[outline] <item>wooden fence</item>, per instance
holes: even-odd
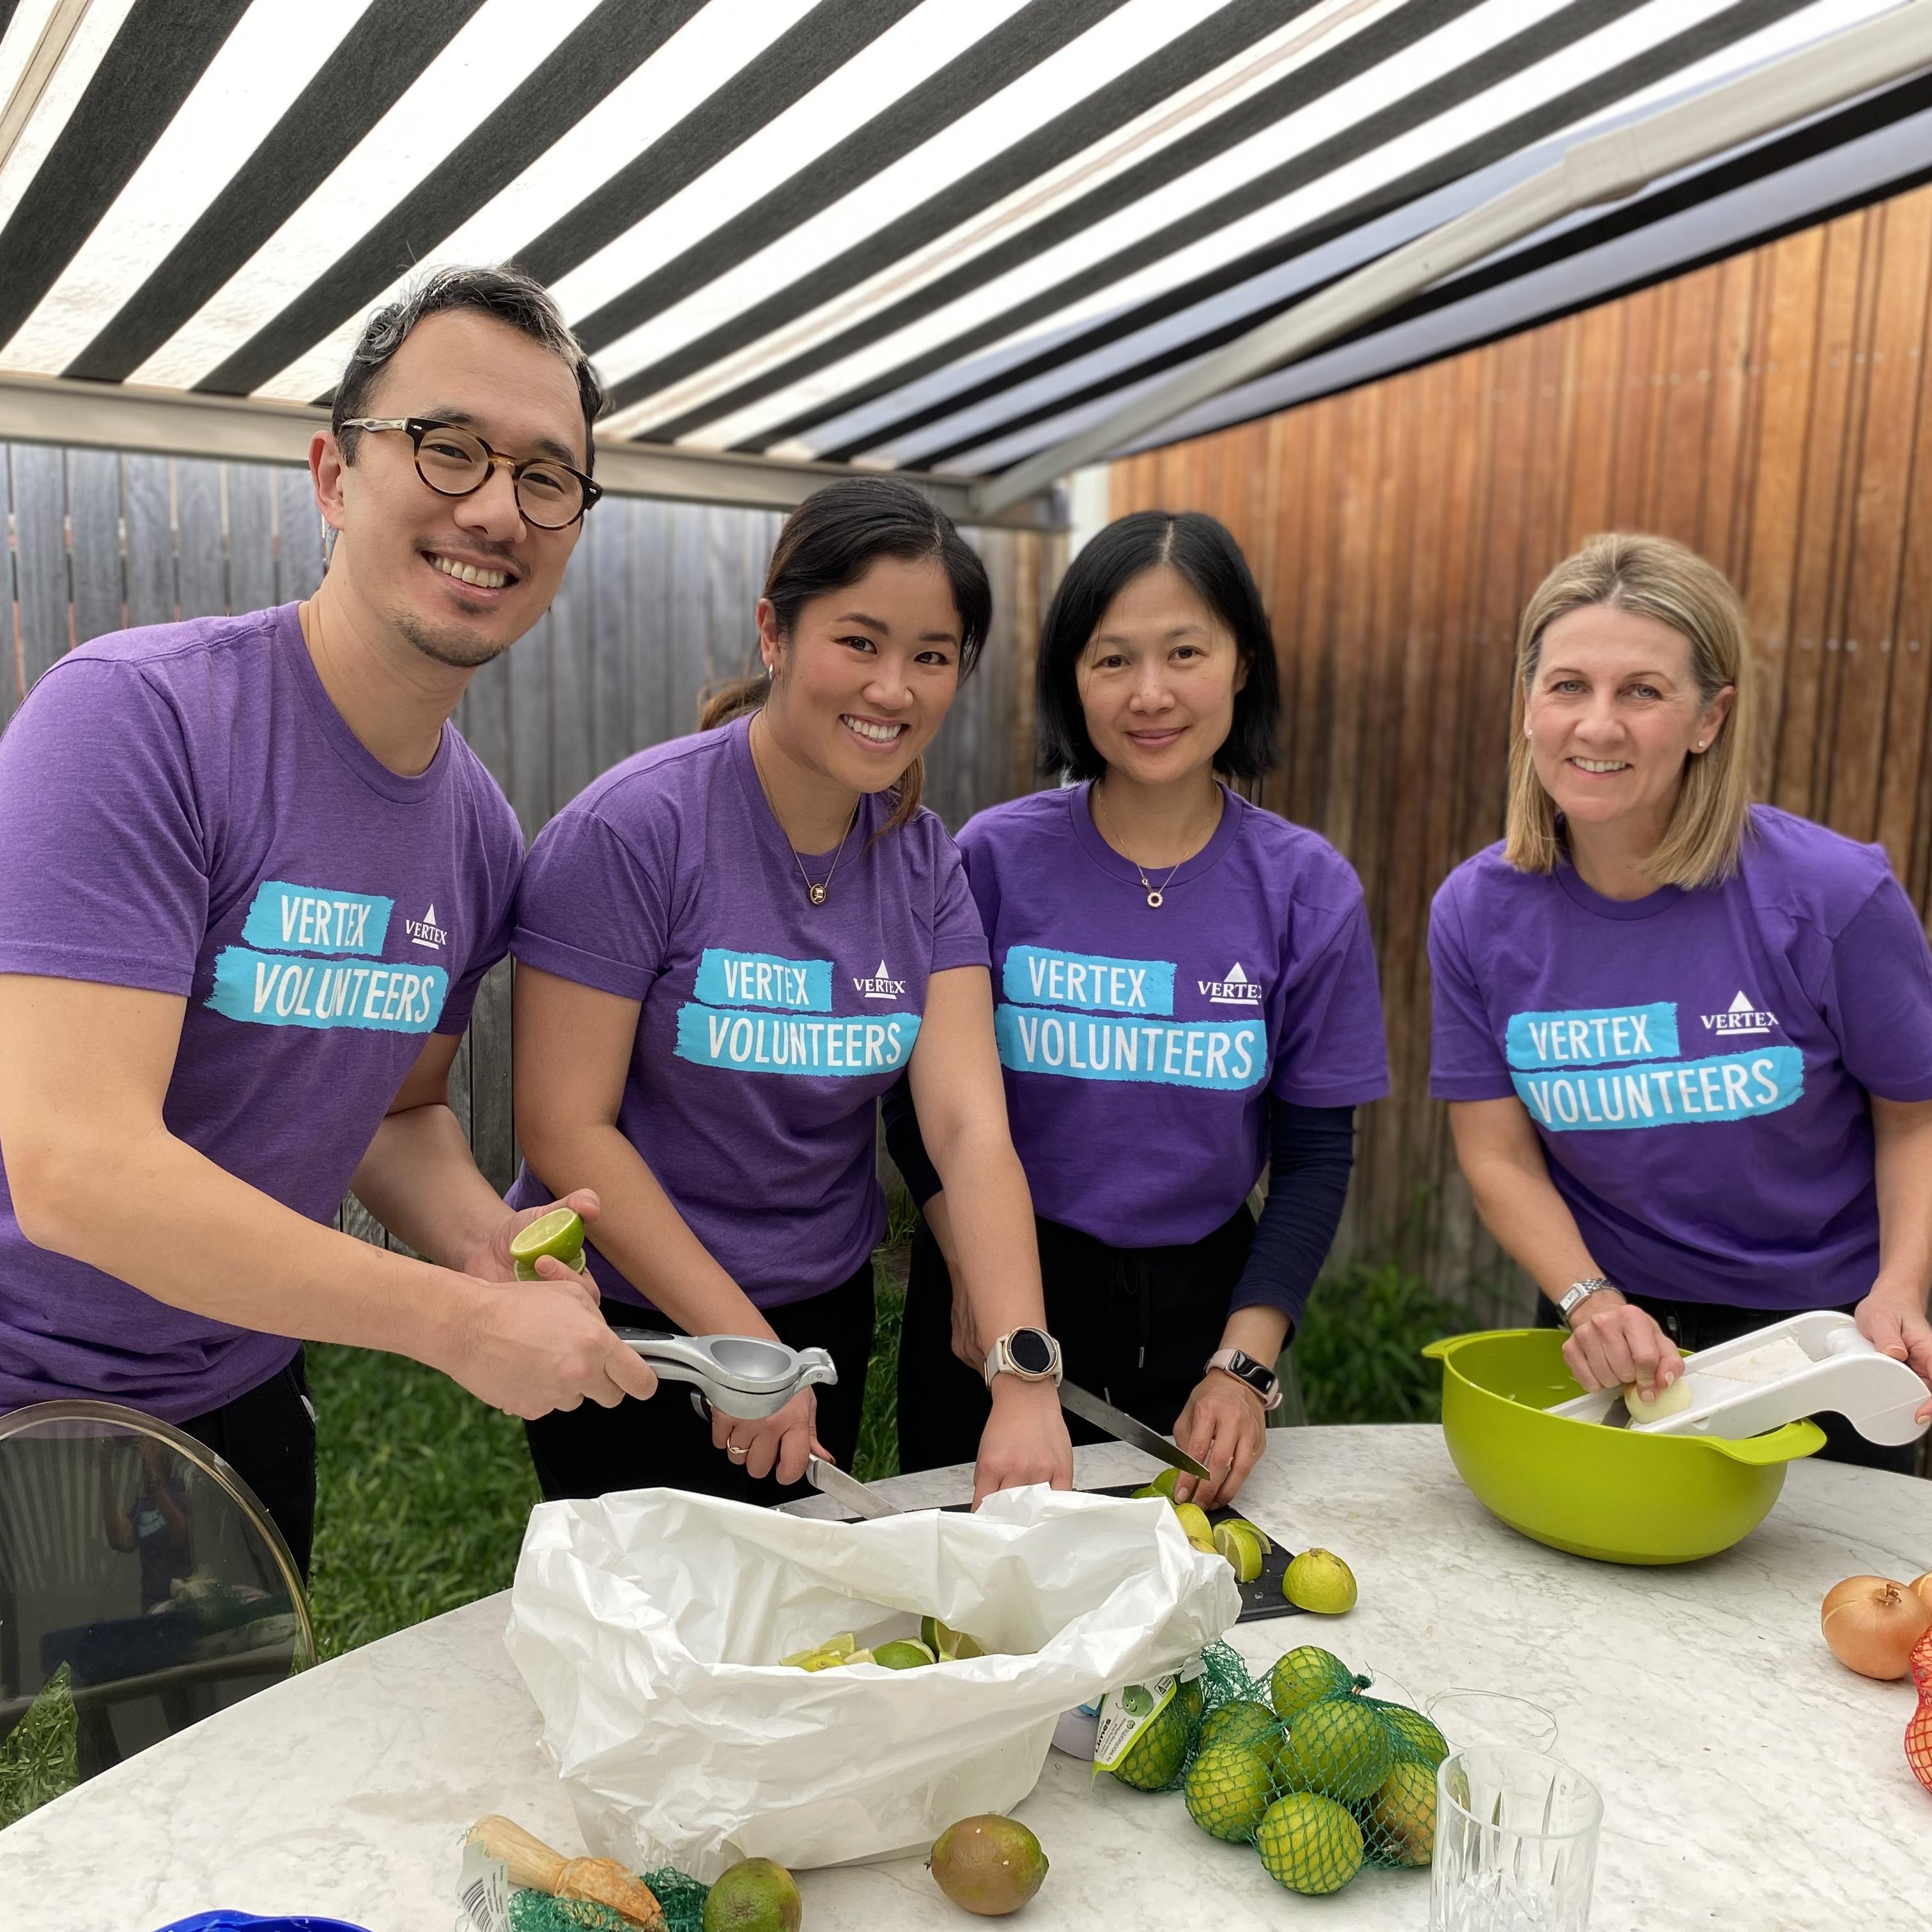
[[[1526,1292],[1480,1231],[1455,1171],[1443,1109],[1426,1098],[1429,995],[1424,936],[1429,898],[1447,872],[1502,832],[1514,625],[1528,591],[1585,534],[1608,529],[1658,530],[1701,550],[1738,583],[1750,614],[1764,724],[1755,778],[1759,796],[1886,848],[1922,914],[1932,884],[1932,550],[1924,538],[1932,518],[1932,189],[1922,189],[1613,302],[1386,381],[1114,466],[1112,509],[1203,508],[1226,521],[1245,547],[1272,614],[1285,690],[1284,765],[1265,788],[1265,802],[1328,836],[1354,862],[1368,894],[1381,964],[1395,1094],[1368,1113],[1349,1234],[1371,1240],[1402,1224],[1421,1190],[1426,1205],[1414,1250],[1436,1283],[1497,1312]]]
[[[599,772],[635,750],[692,730],[705,686],[751,669],[756,653],[753,611],[779,518],[777,514],[610,497],[591,514],[550,612],[513,650],[476,674],[456,715],[459,728],[510,798],[528,838]],[[262,607],[307,596],[322,574],[322,530],[307,472],[292,468],[0,443],[0,529],[10,530],[11,574],[0,573],[0,638],[10,640],[11,666],[0,658],[0,726],[46,667],[70,646],[121,627]],[[997,625],[979,671],[964,688],[929,761],[927,800],[955,828],[975,810],[1030,785],[1034,636],[1040,608],[1064,562],[1064,539],[1000,530],[971,532],[995,586]],[[508,962],[486,980],[452,1074],[452,1099],[487,1175],[501,1188],[513,1175]],[[355,1232],[374,1232],[352,1202],[344,1214]]]

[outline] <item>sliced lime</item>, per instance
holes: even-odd
[[[532,1281],[544,1279],[535,1262],[518,1259],[513,1262],[513,1273],[518,1281]],[[587,1253],[580,1248],[574,1255],[566,1254],[556,1257],[580,1275],[587,1274]]]
[[[579,1214],[568,1208],[557,1207],[538,1217],[512,1238],[509,1250],[513,1262],[533,1262],[543,1256],[553,1256],[571,1262],[573,1256],[580,1255],[585,1240],[584,1226]]]
[[[1256,1540],[1264,1556],[1273,1552],[1274,1546],[1270,1538],[1256,1526],[1244,1519],[1232,1517],[1227,1520],[1227,1527],[1238,1527],[1248,1532]]]
[[[1233,1568],[1237,1582],[1244,1584],[1259,1577],[1262,1566],[1262,1551],[1252,1527],[1243,1522],[1229,1521],[1215,1528],[1212,1539],[1214,1549]]]
[[[931,1665],[937,1660],[934,1652],[922,1642],[910,1640],[889,1641],[875,1647],[872,1654],[872,1660],[886,1668],[896,1670]]]

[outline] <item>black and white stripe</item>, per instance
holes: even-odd
[[[362,319],[418,268],[446,260],[514,259],[551,284],[614,391],[609,436],[677,450],[991,476],[1078,432],[1256,326],[1534,172],[1564,146],[1894,10],[1905,0],[97,0],[73,22],[54,0],[0,1],[0,376],[55,376],[281,403],[322,400]],[[1424,362],[1706,261],[1932,177],[1932,75],[1918,74],[1528,237],[1298,362],[1198,405],[1153,436],[1195,433]],[[11,97],[53,21],[71,34],[35,98]]]

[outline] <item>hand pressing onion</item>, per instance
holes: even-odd
[[[1862,1576],[1846,1580],[1833,1588],[1824,1599],[1820,1619],[1826,1641],[1839,1661],[1861,1674],[1880,1680],[1894,1680],[1906,1676],[1913,1646],[1932,1625],[1932,1604],[1924,1600],[1932,1587],[1924,1576],[1912,1588],[1880,1576]]]

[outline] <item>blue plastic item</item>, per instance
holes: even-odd
[[[231,1910],[216,1910],[200,1913],[157,1929],[158,1932],[368,1932],[368,1928],[352,1925],[345,1922],[307,1916],[262,1916]]]

